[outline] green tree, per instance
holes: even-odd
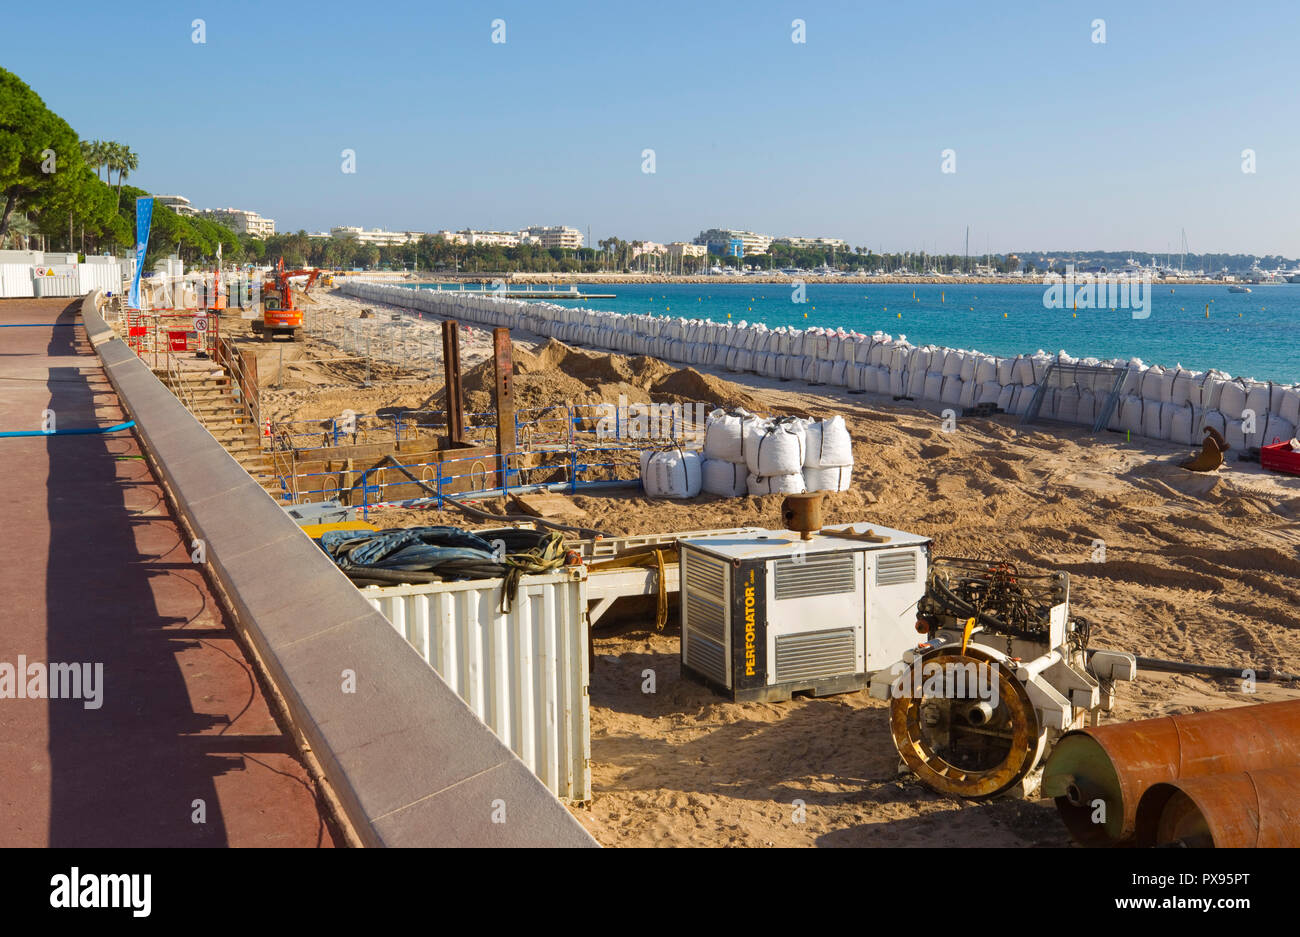
[[[21,205],[28,214],[41,213],[68,204],[82,182],[81,170],[85,165],[79,140],[70,126],[47,108],[38,95],[15,75],[0,67],[0,240],[4,240],[13,212]]]

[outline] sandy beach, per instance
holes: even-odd
[[[844,415],[854,441],[855,467],[852,490],[827,496],[827,522],[870,521],[934,537],[937,553],[1009,560],[1025,570],[1070,572],[1073,612],[1094,622],[1093,644],[1145,655],[1249,669],[1300,670],[1300,613],[1293,602],[1300,571],[1300,478],[1275,475],[1232,458],[1214,475],[1191,474],[1172,464],[1187,453],[1182,446],[1063,427],[1027,428],[1010,416],[960,419],[954,432],[944,432],[938,412],[891,400],[745,375],[703,374],[659,361],[575,350],[528,335],[515,335],[516,393],[520,407],[562,402],[702,399],[771,414]],[[573,812],[606,845],[1064,845],[1070,842],[1050,803],[1006,799],[976,804],[938,796],[900,772],[887,727],[887,706],[863,692],[780,703],[733,704],[680,677],[675,619],[659,634],[648,617],[597,628],[591,680],[593,802]],[[348,408],[367,413],[386,406],[437,406],[442,382],[437,363],[376,367],[371,388],[357,387],[360,362],[319,362],[338,350],[313,338],[296,351],[303,359],[286,364],[280,388],[267,387],[263,405],[272,419],[325,420]],[[632,489],[576,495],[585,523],[614,535],[753,525],[778,526],[781,496],[660,501]],[[1142,673],[1137,682],[1119,686],[1115,720],[1300,697],[1300,687],[1262,684],[1245,694],[1238,682]],[[471,409],[490,405],[486,332],[462,329],[466,395]],[[462,515],[418,507],[375,509],[369,519],[380,526],[465,523]],[[332,294],[316,298],[341,316],[359,315],[362,303]],[[657,693],[642,693],[645,671],[654,671]],[[1106,544],[1105,562],[1091,561],[1098,538]]]

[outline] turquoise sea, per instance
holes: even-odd
[[[1233,294],[1223,285],[1152,285],[1149,317],[1135,320],[1131,309],[1045,309],[1043,284],[952,285],[807,284],[805,304],[792,302],[792,287],[783,284],[719,282],[703,284],[610,285],[579,284],[583,292],[615,293],[617,298],[560,304],[629,313],[765,323],[769,328],[817,326],[906,336],[911,343],[971,349],[1002,356],[1061,349],[1077,357],[1140,358],[1146,363],[1200,370],[1214,367],[1236,376],[1291,383],[1300,381],[1300,284],[1253,285],[1249,294]]]

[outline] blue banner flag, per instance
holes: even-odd
[[[137,240],[136,251],[136,266],[129,298],[130,308],[140,309],[140,282],[151,225],[153,202],[153,197],[141,197],[136,199],[136,215]]]

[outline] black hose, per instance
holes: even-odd
[[[582,538],[594,538],[608,536],[603,531],[566,525],[525,514],[497,514],[461,503],[453,496],[439,493],[436,488],[425,481],[417,478],[405,467],[390,455],[386,455],[379,464],[389,463],[416,485],[428,493],[441,498],[459,511],[475,518],[500,521],[529,522],[551,529],[576,534]]]
[[[349,569],[340,569],[348,578],[359,584],[363,581],[370,580],[385,583],[432,583],[444,581],[444,577],[436,573],[424,571],[413,571],[393,570],[370,567],[358,567]]]

